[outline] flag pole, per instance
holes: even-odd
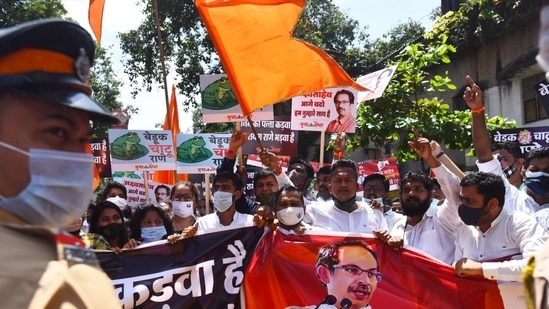
[[[243,158],[242,147],[239,147],[237,151],[237,157],[239,165],[240,168],[242,169],[244,165],[243,164]],[[241,130],[241,122],[238,121],[235,123],[237,131]]]
[[[263,146],[259,137],[254,126],[250,116],[248,114],[247,118],[253,133],[256,138],[256,140],[262,152],[265,151],[266,151]]]
[[[320,145],[319,163],[319,168],[324,166],[324,161],[325,143],[325,138],[326,132],[321,132]]]
[[[167,75],[166,71],[164,51],[162,41],[158,9],[158,4],[157,0],[153,0],[153,9],[154,13],[155,23],[157,34],[157,40],[159,47],[159,53],[162,71],[162,75],[164,87],[165,100],[166,110],[166,114],[169,115],[169,103],[167,83]],[[167,117],[168,125],[170,131],[172,126],[170,117]]]

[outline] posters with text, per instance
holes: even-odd
[[[364,178],[369,175],[377,173],[382,175],[386,177],[389,181],[390,185],[389,191],[398,190],[399,188],[400,176],[396,160],[394,157],[384,158],[384,159],[361,162],[354,164],[356,165],[358,174],[357,183],[359,186],[357,193],[357,196],[362,196],[363,192],[363,186]]]
[[[358,78],[356,82],[370,90],[368,91],[360,91],[358,94],[357,102],[362,102],[374,99],[381,97],[393,75],[397,67],[398,66],[393,66],[386,68],[382,69]]]
[[[160,186],[165,186],[170,189],[173,185],[167,184],[159,183],[151,181],[147,181],[147,189],[145,189],[145,184],[142,178],[140,179],[130,178],[124,177],[120,178],[118,177],[114,177],[113,180],[118,182],[122,184],[126,187],[127,191],[127,196],[126,198],[128,206],[129,206],[133,209],[139,205],[146,203],[147,193],[149,198],[150,203],[156,203],[160,202],[156,200],[155,189]]]
[[[113,172],[122,171],[136,171],[175,170],[175,153],[171,131],[153,130],[134,130],[110,129],[108,130],[110,144],[111,166]]]
[[[94,163],[98,172],[99,178],[107,178],[112,176],[111,168],[111,164],[109,150],[109,144],[107,138],[95,138],[90,140],[91,153],[93,157]]]
[[[253,121],[252,125],[254,126],[263,146],[266,150],[278,155],[293,156],[297,153],[298,135],[291,130],[291,121],[290,117],[284,116],[276,116],[274,120]],[[256,136],[251,132],[248,136],[248,140],[242,147],[243,154],[258,154],[261,150],[256,140]],[[244,132],[250,130],[250,125],[248,121],[243,121],[240,126]]]
[[[200,75],[200,82],[202,110],[204,123],[233,122],[247,119],[242,116],[241,109],[230,82],[225,74],[216,74],[214,75]],[[273,120],[273,107],[271,105],[254,112],[251,116],[252,120]]]
[[[504,129],[491,131],[491,138],[494,143],[513,142],[518,142],[518,143],[523,154],[525,154],[534,148],[538,148],[545,147],[549,146],[549,127],[542,127],[516,128],[510,129]]]
[[[263,229],[250,226],[237,226],[204,233],[199,232],[191,238],[182,240],[173,245],[169,245],[164,241],[155,242],[134,250],[125,250],[120,254],[100,251],[96,252],[102,267],[112,280],[123,309],[138,308],[223,308],[231,309],[240,308],[240,291],[245,271],[255,247],[263,233]]]
[[[205,134],[178,134],[176,143],[177,145],[177,173],[202,174],[207,173],[212,174],[216,173],[217,166],[221,165],[221,162],[228,148],[231,134],[221,133],[209,133]]]
[[[356,123],[357,103],[356,99],[357,91],[352,88],[328,88],[292,98],[291,125],[291,129],[303,131],[340,132],[354,133],[356,128]]]

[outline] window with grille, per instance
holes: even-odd
[[[522,101],[524,113],[524,123],[528,123],[548,118],[548,116],[540,101],[534,88],[534,85],[545,78],[545,74],[541,73],[524,79],[522,81]]]

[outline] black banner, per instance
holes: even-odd
[[[111,252],[97,252],[101,265],[113,281],[114,287],[124,309],[135,308],[240,308],[240,289],[246,268],[256,245],[263,234],[263,228],[238,226],[226,228],[185,239],[173,245],[162,243],[137,249],[127,250],[118,255]]]

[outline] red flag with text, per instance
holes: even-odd
[[[320,89],[338,86],[348,86],[363,90],[367,90],[353,81],[349,75],[338,65],[336,61],[323,51],[312,45],[292,37],[292,32],[307,0],[197,0],[196,5],[220,58],[245,117],[251,114],[254,110],[289,99],[297,95],[308,93]]]

